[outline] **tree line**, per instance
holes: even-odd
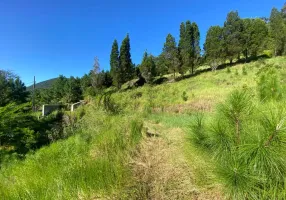
[[[103,90],[112,86],[119,89],[127,82],[133,80],[138,80],[142,83],[153,84],[154,80],[168,74],[172,74],[173,78],[195,73],[198,66],[203,65],[208,65],[214,70],[219,66],[227,63],[231,64],[236,61],[243,61],[247,62],[258,57],[259,55],[274,56],[286,55],[286,5],[280,10],[273,8],[269,18],[264,17],[258,18],[246,18],[242,19],[237,11],[232,11],[227,14],[226,19],[223,26],[212,26],[208,29],[205,42],[202,50],[200,44],[200,32],[197,23],[188,20],[180,24],[179,29],[180,33],[178,43],[172,34],[168,34],[163,45],[161,55],[155,56],[146,51],[143,54],[141,63],[137,65],[132,62],[131,53],[130,37],[128,33],[120,45],[116,39],[112,43],[110,55],[110,71],[101,70],[99,59],[95,57],[93,66],[89,73],[80,78],[60,76],[51,88],[47,90],[42,90],[37,92],[38,102],[45,103],[59,102],[68,103],[76,102],[87,95],[94,95],[99,93]]]
[[[178,43],[172,33],[167,35],[160,55],[156,56],[146,51],[143,54],[141,63],[137,65],[132,62],[131,53],[130,37],[128,33],[119,47],[117,39],[113,41],[110,54],[110,71],[101,70],[100,64],[98,58],[96,57],[92,68],[89,73],[80,78],[76,77],[72,77],[68,78],[61,75],[55,82],[50,89],[46,89],[36,90],[36,100],[39,104],[48,103],[70,103],[78,101],[87,95],[94,95],[101,92],[105,88],[113,87],[119,89],[127,82],[133,80],[139,80],[144,83],[153,84],[155,79],[171,73],[175,79],[178,75],[194,74],[198,66],[205,64],[210,65],[213,70],[226,63],[232,63],[239,60],[243,60],[247,62],[256,57],[264,54],[268,56],[280,56],[286,54],[286,3],[281,10],[273,8],[269,18],[264,17],[258,18],[248,18],[242,19],[237,11],[232,11],[227,14],[226,19],[223,26],[212,26],[208,29],[205,42],[202,50],[200,47],[200,32],[197,23],[188,20],[180,24],[179,29],[180,33]],[[23,84],[19,79],[15,79],[13,83],[9,83],[8,78],[5,84],[14,84],[10,92],[3,92],[0,98],[0,105],[5,105],[1,102],[7,101],[13,92],[15,93],[13,98],[19,98],[24,95]],[[19,90],[23,90],[21,95]]]
[[[272,9],[270,18],[251,18],[241,19],[237,11],[233,11],[228,14],[223,27],[217,26],[213,26],[209,28],[204,46],[204,57],[207,63],[211,65],[213,69],[227,60],[231,63],[236,59],[239,60],[243,56],[246,62],[251,57],[255,57],[259,55],[268,52],[268,56],[278,56],[285,55],[286,51],[286,7],[285,5],[281,11],[275,8]]]

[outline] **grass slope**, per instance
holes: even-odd
[[[218,103],[223,101],[230,92],[238,88],[246,88],[256,95],[257,73],[264,64],[270,63],[280,66],[280,72],[286,82],[286,61],[283,57],[245,64],[240,64],[227,69],[211,72],[202,73],[196,76],[173,83],[166,83],[152,87],[146,86],[113,94],[112,99],[120,109],[120,113],[116,115],[108,114],[98,107],[95,99],[85,108],[86,114],[74,136],[66,140],[56,142],[48,147],[43,148],[34,154],[30,155],[25,161],[21,161],[2,167],[0,175],[0,194],[2,199],[86,199],[107,198],[111,197],[117,199],[187,199],[191,197],[195,199],[221,199],[223,195],[214,171],[211,156],[201,152],[189,142],[189,126],[194,112],[201,111],[211,116]],[[144,121],[143,133],[154,132],[160,137],[150,138],[146,136],[141,139],[141,121]]]

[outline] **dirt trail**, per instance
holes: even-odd
[[[143,135],[145,136],[141,144],[138,151],[132,161],[132,167],[135,178],[136,177],[139,187],[139,193],[140,199],[154,199],[158,200],[163,199],[186,199],[205,200],[210,199],[215,200],[222,199],[219,194],[211,190],[205,191],[201,191],[195,184],[194,175],[188,161],[185,156],[184,149],[184,145],[186,141],[185,134],[181,128],[167,128],[160,124],[156,124],[149,122],[145,124],[145,129]]]

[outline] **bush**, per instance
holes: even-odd
[[[230,73],[231,73],[231,71],[230,67],[227,67],[227,71],[225,72]]]
[[[181,97],[182,97],[183,101],[187,101],[188,99],[188,97],[185,91],[184,91]]]

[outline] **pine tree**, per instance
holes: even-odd
[[[218,26],[214,26],[210,27],[207,33],[206,40],[204,46],[205,56],[207,61],[211,66],[213,71],[214,70],[215,70],[224,58],[223,54],[222,56],[223,50],[223,28],[222,28]]]
[[[180,37],[178,47],[179,57],[180,63],[179,72],[180,74],[184,74],[188,66],[186,66],[183,60],[185,55],[185,44],[186,40],[185,42],[186,36],[186,27],[184,22],[182,22],[180,26]]]
[[[179,45],[180,59],[181,57],[183,72],[187,68],[191,68],[191,72],[193,75],[195,66],[197,65],[200,57],[200,47],[199,45],[200,35],[198,27],[196,23],[192,23],[188,20],[185,25],[185,28],[183,25],[185,24],[181,24],[180,31],[180,40]]]
[[[230,60],[231,64],[233,60],[233,59],[240,55],[241,51],[242,53],[243,45],[242,47],[243,41],[242,33],[243,29],[243,25],[242,21],[239,16],[237,11],[230,11],[232,12],[228,13],[227,18],[224,24],[224,45],[226,58]]]
[[[283,54],[284,52],[286,38],[285,35],[286,35],[285,24],[283,20],[282,14],[275,8],[273,8],[271,12],[270,21],[270,35],[273,41],[274,52],[275,56],[279,56]]]
[[[178,48],[180,52],[184,49],[185,37],[186,27],[184,22],[182,22],[180,26],[180,37],[178,45]]]
[[[193,28],[191,23],[188,19],[188,21],[186,21],[186,25],[185,40],[183,54],[183,60],[184,66],[193,69],[193,60],[192,58],[194,54],[193,47],[193,38],[194,40],[193,33]]]
[[[120,48],[119,67],[119,76],[120,76],[119,80],[119,84],[120,86],[124,83],[132,79],[134,75],[134,64],[132,63],[130,49],[130,43],[129,34],[127,34],[126,38],[123,40]]]
[[[267,36],[268,34],[268,29],[266,24],[265,21],[262,20],[257,18],[258,19],[252,19],[246,18],[248,19],[243,19],[243,27],[244,25],[243,32],[243,53],[247,61],[249,54],[252,56],[257,56],[258,52],[263,44],[263,42]]]
[[[149,55],[145,50],[145,52],[143,56],[142,62],[140,66],[140,70],[141,74],[146,81],[148,83],[152,83],[153,79],[156,75],[156,66],[154,61],[153,56]]]
[[[113,80],[113,84],[118,87],[119,80],[117,79],[119,79],[118,75],[119,65],[119,57],[118,44],[117,40],[114,40],[112,47],[111,53],[110,56],[110,73]]]
[[[175,75],[179,68],[180,64],[178,56],[179,56],[177,47],[176,46],[176,42],[174,37],[170,34],[168,34],[166,38],[166,42],[164,43],[163,54],[165,59],[165,63],[168,68],[168,70],[169,72],[174,74],[174,79],[175,77]]]
[[[201,51],[199,41],[200,43],[200,34],[198,26],[194,21],[191,25],[192,29],[192,56],[191,54],[192,60],[191,65],[191,69],[192,75],[194,72],[194,68],[198,63],[200,57],[200,53]]]

